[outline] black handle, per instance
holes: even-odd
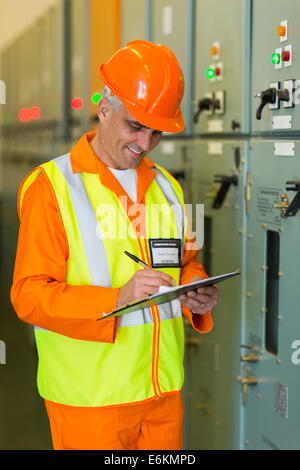
[[[255,96],[261,98],[261,102],[257,109],[256,114],[256,119],[261,121],[261,117],[263,109],[268,103],[273,104],[276,102],[276,88],[272,87],[268,89],[256,94]]]
[[[297,193],[287,209],[284,212],[284,216],[287,217],[295,216],[300,208],[300,181],[287,181],[286,184],[292,186],[286,186],[286,190],[289,191],[296,191]]]
[[[237,175],[228,176],[224,175],[216,175],[218,174],[214,175],[214,182],[221,183],[221,185],[217,194],[213,202],[212,207],[215,209],[219,209],[222,205],[229,189],[231,184],[232,184],[237,187],[238,183],[238,179]]]
[[[198,109],[194,116],[194,123],[198,123],[200,113],[205,110],[211,110],[220,109],[220,102],[219,100],[215,98],[206,97],[198,101]]]

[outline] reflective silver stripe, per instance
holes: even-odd
[[[180,302],[178,300],[174,300],[174,301],[162,304],[158,306],[161,321],[181,317],[182,315],[182,311]]]
[[[119,319],[119,323],[118,327],[135,326],[154,322],[153,321],[152,313],[150,308],[140,309],[133,312],[127,314],[121,315]],[[176,318],[182,317],[182,311],[180,302],[178,300],[174,300],[174,301],[159,305],[158,307],[160,319],[160,321],[168,320]]]
[[[134,326],[145,324],[153,322],[152,313],[150,308],[146,308],[144,309],[140,309],[130,313],[122,315],[119,318],[119,322],[118,327],[121,328],[121,327]]]
[[[174,213],[177,227],[178,235],[181,238],[183,246],[184,236],[184,212],[179,200],[176,195],[174,190],[170,182],[159,168],[155,167],[153,168],[156,173],[155,179],[167,200],[172,209]]]
[[[100,229],[96,215],[88,195],[80,173],[73,173],[69,153],[53,160],[65,178],[73,206],[80,232],[86,256],[93,285],[107,287],[111,287],[111,280],[108,263],[103,241],[100,237],[98,238],[96,234],[96,227]]]

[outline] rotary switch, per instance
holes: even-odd
[[[287,102],[291,99],[290,98],[289,90],[285,89],[277,89],[273,87],[270,87],[270,88],[254,95],[254,97],[258,97],[261,98],[261,102],[257,109],[256,114],[256,119],[261,121],[261,117],[263,109],[267,104],[274,104],[276,101],[276,97],[277,97],[279,101],[283,101]]]
[[[199,100],[198,105],[198,109],[194,116],[194,123],[197,123],[201,112],[206,110],[210,110],[214,111],[216,109],[220,109],[220,100],[216,98],[212,97],[206,97],[204,98]]]

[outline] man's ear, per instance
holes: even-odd
[[[112,112],[112,108],[110,104],[107,99],[108,98],[101,98],[101,99],[98,104],[97,108],[97,112],[100,123],[104,121],[106,119],[110,117]]]

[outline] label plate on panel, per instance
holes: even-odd
[[[290,115],[280,115],[276,116],[273,116],[272,123],[272,129],[291,129],[292,127],[292,116]]]
[[[295,143],[293,142],[275,142],[274,145],[274,155],[277,156],[295,156]]]
[[[209,142],[208,145],[208,155],[222,155],[223,153],[223,143],[221,142]]]
[[[223,132],[223,121],[221,120],[209,120],[208,123],[208,132]]]
[[[175,152],[175,143],[173,142],[162,142],[161,147],[162,153],[165,154],[174,154]]]
[[[257,190],[257,209],[258,219],[260,222],[278,224],[276,225],[281,225],[282,221],[280,214],[280,210],[273,207],[274,204],[280,202],[281,198],[281,193],[282,193],[281,189],[265,187],[259,187]]]
[[[274,409],[278,414],[286,419],[288,418],[288,387],[285,386],[281,384],[277,381],[275,381],[275,396]]]
[[[173,32],[173,9],[171,5],[165,5],[167,6],[163,7],[162,14],[162,32],[164,36],[167,36],[172,34]]]

